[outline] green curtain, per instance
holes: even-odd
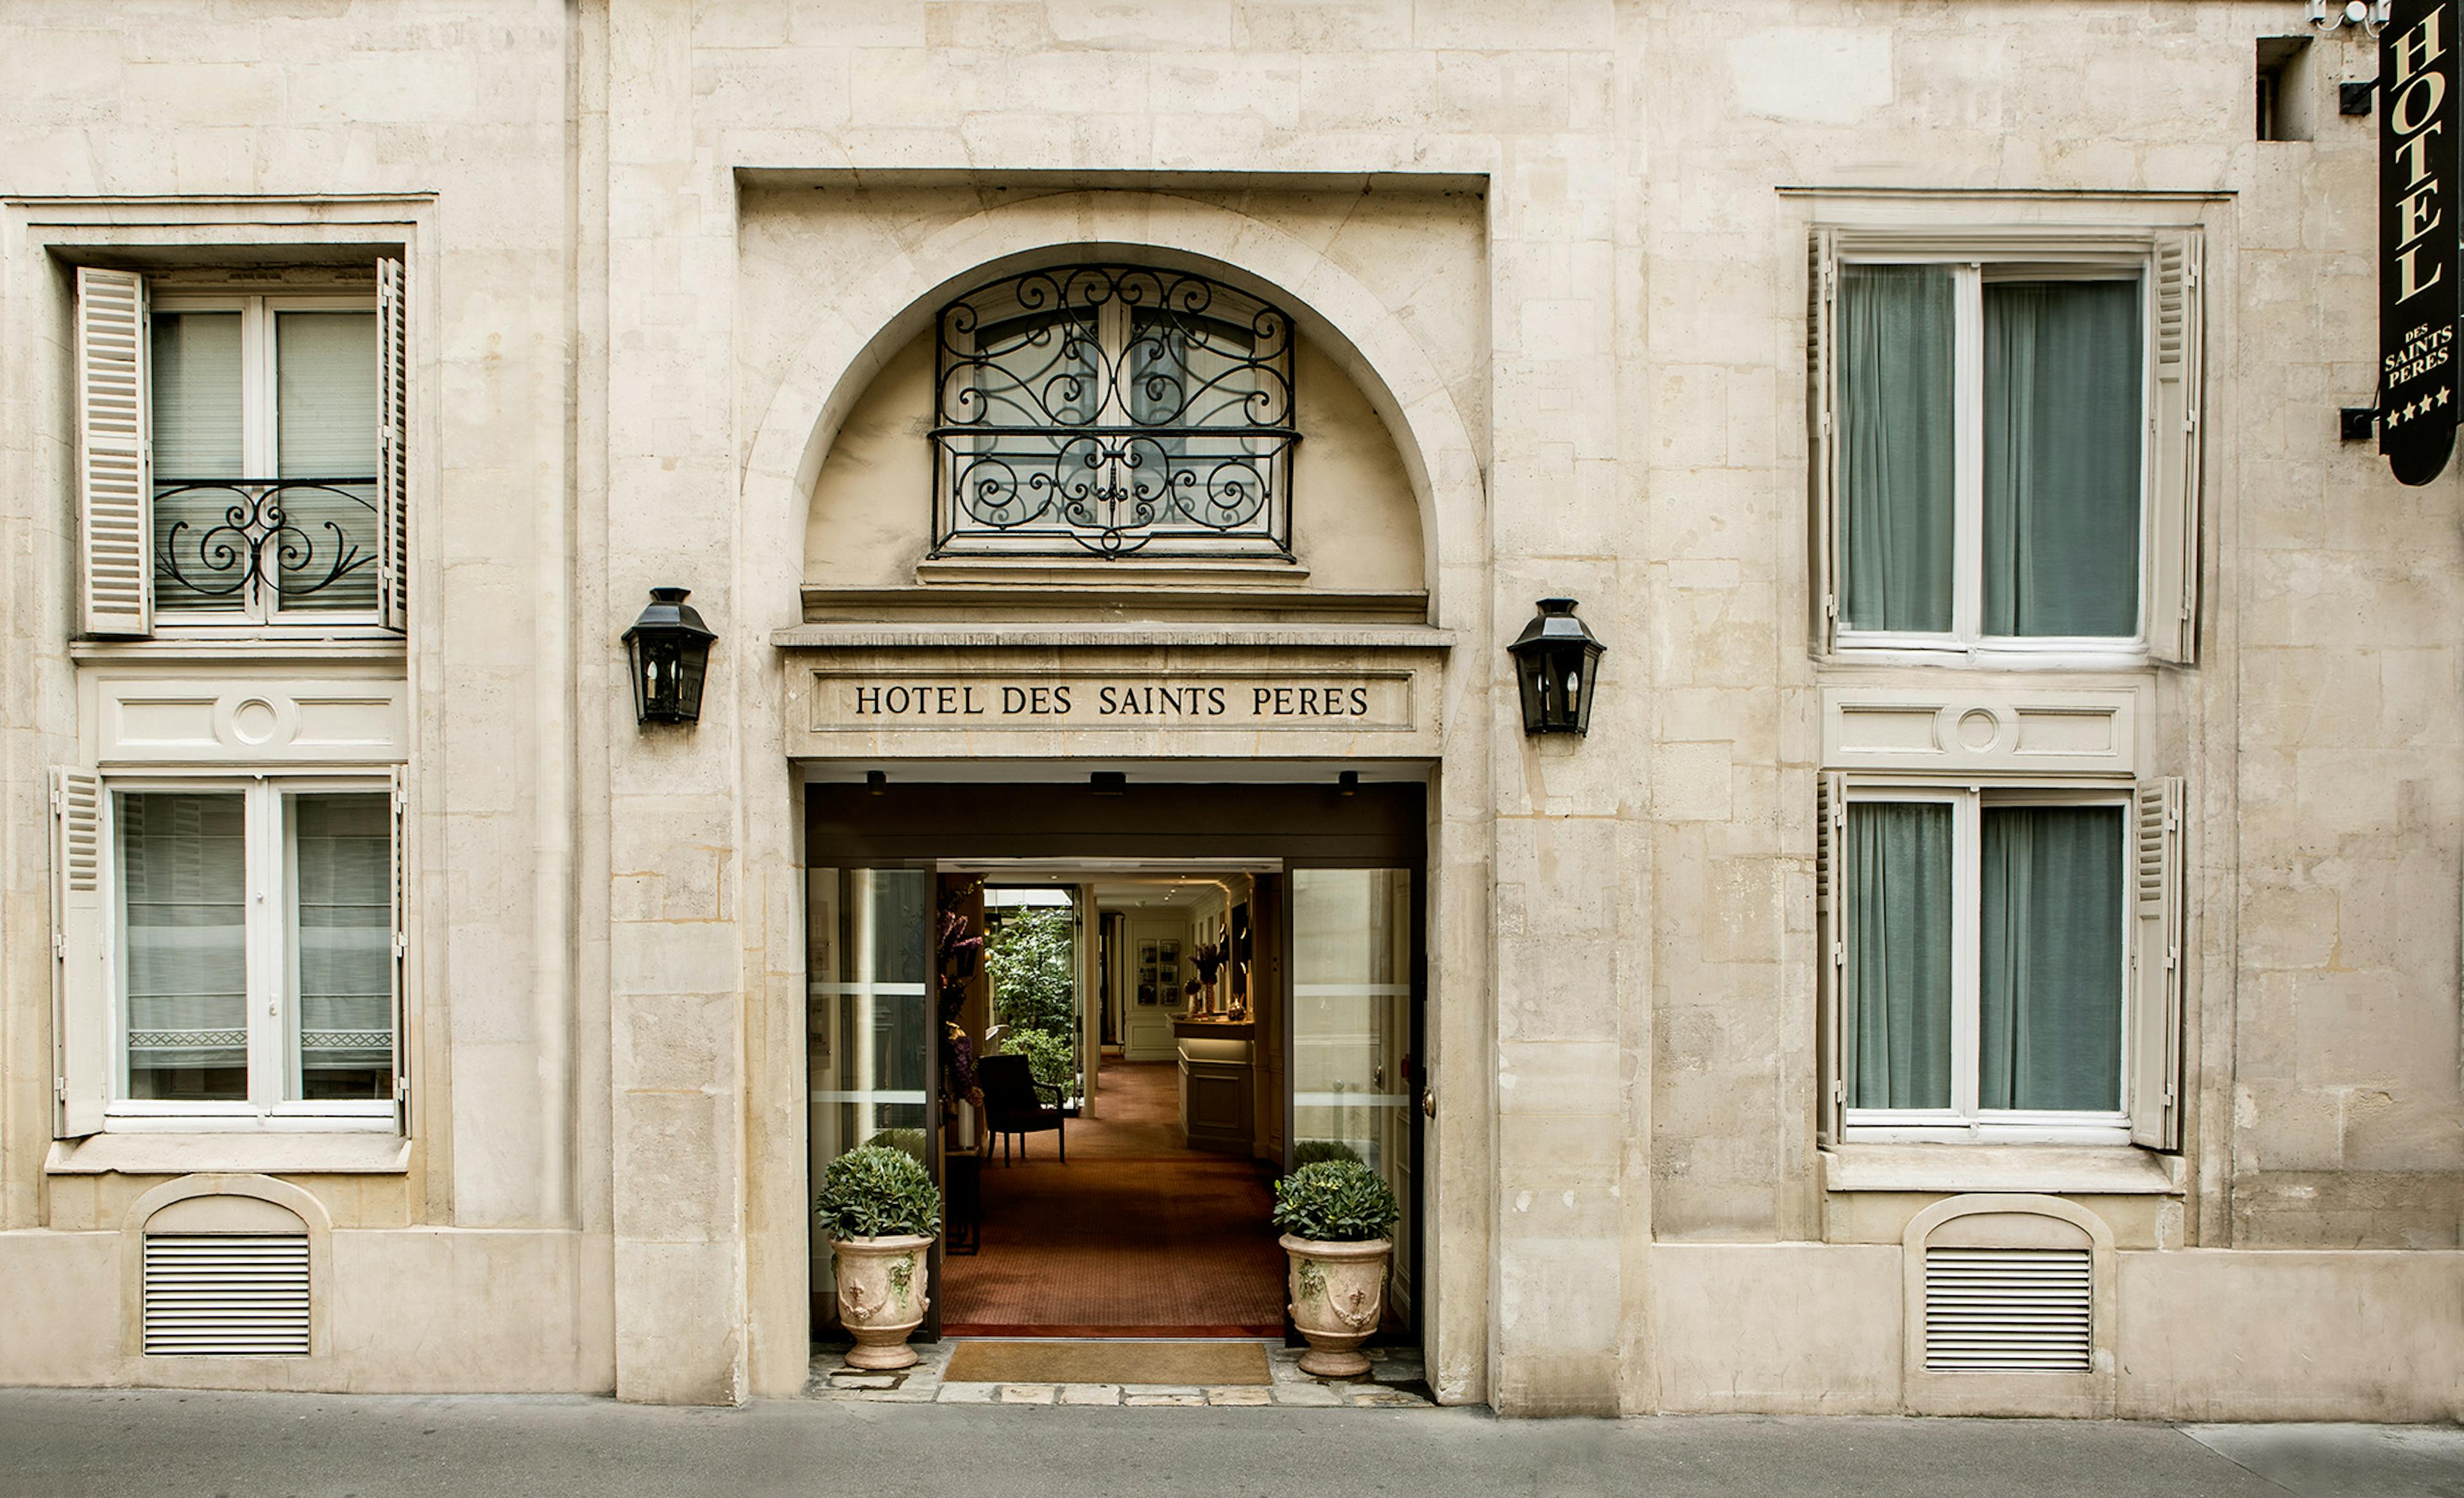
[[[1990,282],[1984,289],[1984,633],[1999,636],[2131,636],[2138,631],[2143,338],[2138,281]]]
[[[1847,924],[1845,1062],[1851,1108],[1947,1108],[1951,1102],[1950,1076],[1952,819],[1950,806],[1940,804],[1859,804],[1849,806],[1847,822],[1850,918]]]
[[[1989,1110],[2113,1111],[2119,1108],[2123,971],[2123,811],[2119,806],[1986,808],[1982,818],[1980,1107]]]
[[[1941,632],[1952,628],[1954,510],[1954,277],[1948,267],[1850,265],[1841,276],[1837,358],[1840,433],[1842,586],[1841,618],[1852,628]]]

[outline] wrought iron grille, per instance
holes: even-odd
[[[201,478],[165,479],[155,485],[157,601],[164,607],[205,611],[308,607],[374,609],[377,510],[375,476],[272,479]]]
[[[947,305],[938,318],[935,444],[934,556],[1191,556],[1288,560],[1290,555],[1290,464],[1296,441],[1293,333],[1287,314],[1250,295],[1199,276],[1146,267],[1097,265],[1028,273],[989,284]]]

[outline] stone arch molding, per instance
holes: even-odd
[[[254,1174],[196,1174],[177,1178],[147,1190],[131,1202],[122,1219],[121,1250],[122,1350],[141,1370],[149,1364],[229,1363],[264,1369],[283,1359],[143,1358],[143,1239],[149,1230],[182,1231],[190,1229],[175,1221],[156,1228],[157,1219],[179,1219],[184,1203],[206,1208],[217,1204],[213,1199],[237,1199],[232,1205],[263,1215],[265,1227],[246,1230],[288,1230],[276,1225],[286,1214],[308,1239],[310,1299],[310,1358],[325,1355],[329,1350],[327,1307],[332,1293],[331,1217],[311,1192],[285,1180]],[[175,1384],[183,1376],[170,1372],[165,1377]]]
[[[893,257],[831,300],[773,396],[755,433],[742,479],[751,525],[746,557],[790,560],[801,575],[806,507],[821,466],[848,412],[886,362],[927,326],[942,301],[975,280],[1088,256],[1128,255],[1215,275],[1272,297],[1359,387],[1394,436],[1420,511],[1424,569],[1437,620],[1452,612],[1441,584],[1450,565],[1476,564],[1485,552],[1484,494],[1472,434],[1439,372],[1405,322],[1370,286],[1309,243],[1269,223],[1217,206],[1169,194],[1108,189],[1062,193],[994,207],[951,225]],[[749,597],[796,597],[793,582],[781,592],[757,586]],[[869,309],[896,308],[885,320],[869,320]]]
[[[2060,1197],[2019,1193],[1979,1193],[1948,1197],[1915,1213],[1906,1225],[1902,1242],[1903,1399],[1906,1412],[1918,1414],[1997,1415],[2043,1414],[2110,1418],[2116,1410],[2119,1338],[2116,1241],[2109,1223],[2088,1206]],[[2091,1257],[2091,1369],[2085,1373],[1934,1373],[1925,1369],[1924,1349],[1925,1253],[1927,1245],[1947,1239],[1983,1247],[2087,1247]]]

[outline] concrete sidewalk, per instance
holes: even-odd
[[[155,1498],[358,1498],[583,1494],[592,1498],[797,1494],[1058,1498],[1359,1495],[1449,1498],[1453,1495],[1780,1495],[2033,1498],[2093,1494],[2197,1498],[2464,1498],[2464,1430],[2364,1426],[2200,1426],[2009,1421],[1712,1418],[1591,1421],[1502,1421],[1476,1411],[898,1406],[782,1400],[736,1410],[648,1408],[581,1398],[418,1398],[151,1392],[0,1391],[0,1494],[50,1498],[143,1493]]]

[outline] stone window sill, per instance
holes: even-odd
[[[79,1139],[55,1140],[44,1164],[47,1175],[187,1175],[195,1173],[285,1175],[317,1174],[407,1174],[409,1168],[410,1140],[391,1133],[262,1133],[243,1134],[105,1133]]]
[[[400,667],[407,653],[403,635],[372,628],[363,633],[312,635],[233,634],[215,636],[183,635],[171,632],[142,640],[74,640],[68,647],[73,658],[82,663],[159,665],[190,662],[227,663],[235,660],[270,662],[367,662]]]
[[[1311,569],[1299,562],[1274,558],[1151,557],[1134,559],[957,556],[923,560],[916,564],[914,576],[919,584],[1037,585],[1100,584],[1108,587],[1207,584],[1295,588],[1307,583]]]
[[[1823,1149],[1826,1190],[1833,1192],[1975,1193],[2022,1193],[2055,1195],[2180,1195],[2183,1191],[2180,1158],[2134,1147],[1939,1144],[1935,1145],[1851,1144]]]

